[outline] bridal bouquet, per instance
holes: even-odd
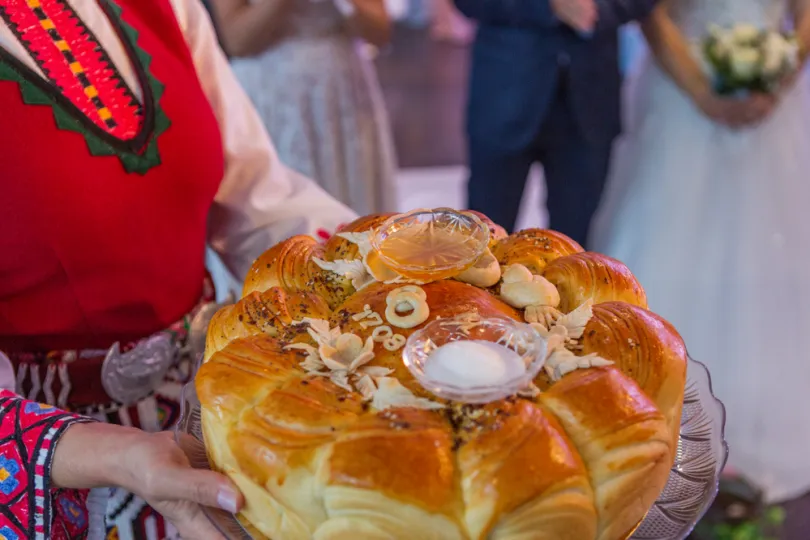
[[[730,95],[751,92],[774,93],[783,79],[799,66],[799,50],[797,41],[791,36],[772,31],[762,30],[747,24],[740,24],[729,28],[710,27],[709,32],[703,43],[703,54],[713,74],[716,92],[725,95]]]

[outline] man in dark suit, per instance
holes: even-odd
[[[543,164],[546,178],[550,226],[585,245],[591,219],[598,205],[608,171],[613,142],[620,131],[620,93],[621,79],[618,60],[618,29],[622,24],[647,17],[658,0],[454,0],[461,12],[479,23],[473,50],[467,116],[468,153],[471,173],[468,186],[469,208],[482,212],[504,227],[513,229],[530,167],[535,161]]]

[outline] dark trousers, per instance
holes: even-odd
[[[538,136],[530,147],[512,153],[496,152],[487,144],[470,140],[468,145],[470,172],[468,187],[468,208],[483,213],[495,222],[511,231],[514,229],[529,171],[534,162],[543,164],[547,191],[547,204],[551,229],[564,233],[582,245],[587,247],[587,236],[590,223],[599,203],[609,169],[612,141],[594,142],[587,139],[576,122],[569,101],[565,85],[565,77],[561,74],[561,83]]]

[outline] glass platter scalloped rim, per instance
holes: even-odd
[[[713,394],[710,374],[704,364],[689,358],[678,449],[667,485],[630,540],[684,540],[711,505],[718,492],[720,474],[724,467],[728,456],[728,447],[724,437],[725,407]],[[201,428],[200,404],[192,381],[184,388],[181,403],[181,417],[175,429],[176,438],[184,433],[193,436],[197,444],[190,459],[194,468],[209,468]],[[233,515],[220,510],[206,508],[205,513],[227,540],[256,540],[264,537],[243,524]]]

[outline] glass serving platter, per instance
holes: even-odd
[[[682,540],[686,538],[714,500],[718,490],[720,474],[727,460],[728,448],[724,438],[725,407],[713,394],[710,374],[702,363],[689,359],[678,450],[667,485],[634,534],[631,540]],[[183,390],[181,418],[174,431],[177,438],[186,434],[193,437],[197,445],[190,457],[193,467],[209,469],[202,433],[200,407],[193,381]],[[215,509],[205,509],[206,515],[227,540],[270,540],[237,519],[234,515]]]

